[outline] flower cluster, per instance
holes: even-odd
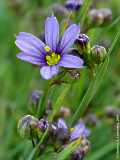
[[[24,137],[31,139],[34,139],[36,143],[39,136],[39,138],[45,133],[46,129],[48,132],[48,136],[46,140],[46,142],[43,142],[45,143],[40,145],[45,145],[45,144],[49,145],[49,144],[53,146],[54,150],[58,153],[60,149],[65,147],[74,141],[78,141],[81,140],[80,144],[78,145],[76,150],[71,154],[71,160],[75,159],[75,157],[79,157],[77,160],[80,160],[80,157],[82,158],[86,155],[90,148],[90,144],[87,138],[89,138],[88,137],[90,133],[89,129],[86,128],[84,123],[83,121],[79,121],[73,128],[69,128],[65,122],[63,118],[59,118],[53,122],[52,123],[50,122],[46,119],[42,119],[38,120],[38,119],[30,115],[29,115],[22,117],[19,121],[18,126],[18,130],[21,136]],[[56,147],[57,145],[57,149]],[[40,147],[41,149],[41,146]]]

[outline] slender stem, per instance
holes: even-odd
[[[50,88],[51,87],[50,84],[51,83],[49,83],[45,90],[44,91],[44,92],[40,100],[39,105],[37,112],[38,117],[41,118],[43,115],[45,111],[46,107],[47,96]]]

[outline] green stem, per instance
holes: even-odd
[[[46,87],[42,96],[40,100],[37,112],[38,117],[41,118],[43,115],[45,111],[46,107],[47,96],[50,88],[51,86],[50,85],[50,81],[47,87]]]

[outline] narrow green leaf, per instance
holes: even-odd
[[[74,151],[78,146],[79,144],[80,146],[80,141],[82,140],[79,139],[71,143],[64,149],[59,153],[57,157],[59,157],[55,160],[64,160],[69,157],[69,156],[73,151],[74,153]]]
[[[80,23],[81,26],[83,26],[85,19],[87,16],[88,11],[92,2],[92,0],[85,0],[82,7],[79,15],[78,14],[78,19]]]
[[[98,150],[90,156],[87,158],[85,159],[88,160],[98,160],[103,158],[101,157],[103,157],[110,152],[116,148],[116,143],[114,142],[112,142],[104,146],[100,149]]]
[[[69,84],[68,84],[64,86],[63,91],[57,99],[56,103],[55,104],[53,109],[53,113],[49,116],[49,120],[52,121],[52,120],[56,114],[56,112],[57,114],[62,104],[65,97],[70,89],[71,85]]]

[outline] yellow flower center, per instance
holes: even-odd
[[[51,66],[56,64],[60,61],[60,57],[61,58],[59,54],[57,54],[54,52],[50,53],[52,54],[46,56],[46,61],[49,66]]]
[[[60,61],[61,57],[59,54],[57,54],[54,52],[51,53],[51,51],[50,47],[46,45],[45,48],[44,46],[45,51],[49,53],[50,54],[46,55],[45,60],[46,58],[46,63],[50,66],[54,65],[58,63]]]

